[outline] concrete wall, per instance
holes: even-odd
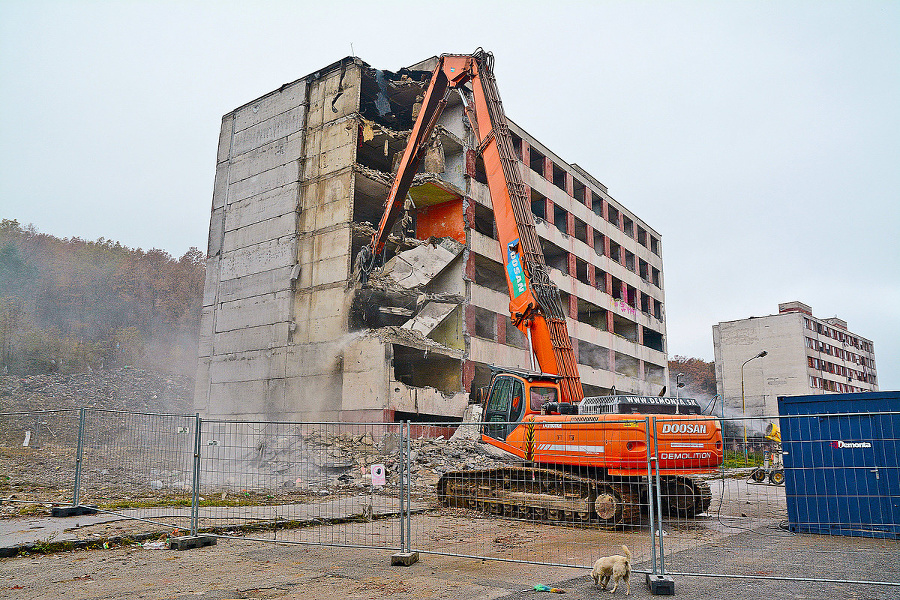
[[[341,339],[347,334],[346,283],[349,272],[351,169],[355,156],[356,122],[347,117],[358,109],[359,66],[349,62],[342,75],[340,67],[293,82],[224,116],[222,123],[213,196],[195,409],[210,416],[240,414],[252,418],[276,420],[312,414],[335,418],[342,409]]]
[[[792,395],[810,393],[805,367],[806,355],[803,340],[801,315],[795,313],[770,316],[718,324],[714,329],[714,347],[716,354],[717,382],[722,381],[720,392],[725,400],[726,416],[742,417],[741,386],[741,365],[765,349],[767,356],[750,360],[743,369],[745,415],[749,417],[777,415],[777,396],[782,395]]]
[[[841,343],[806,328],[805,319],[820,321],[812,316],[797,312],[788,312],[772,315],[719,323],[712,328],[716,368],[717,390],[725,400],[726,416],[739,417],[745,414],[750,417],[778,415],[777,396],[825,393],[822,389],[810,387],[810,376],[825,377],[837,383],[847,383],[846,376],[827,373],[809,367],[809,357],[822,358],[839,365],[860,368],[848,361],[809,349],[806,343],[807,338],[824,341],[834,346]],[[744,399],[742,403],[741,390],[741,365],[764,350],[768,353],[765,357],[752,359],[743,368]],[[850,384],[867,391],[877,389],[876,385],[855,381]],[[872,355],[850,347],[853,351],[865,356]]]
[[[475,337],[465,318],[468,303],[505,317],[509,299],[469,280],[470,252],[499,263],[497,242],[468,228],[464,252],[418,292],[460,298],[449,317],[426,333],[442,350],[415,355],[415,342],[373,331],[351,331],[351,311],[359,304],[351,274],[354,251],[372,235],[357,222],[380,216],[392,157],[403,148],[402,120],[390,124],[368,104],[383,91],[384,78],[357,59],[345,59],[249,103],[223,117],[214,180],[195,407],[206,416],[232,416],[268,420],[391,420],[394,412],[460,417],[465,409],[472,363],[529,367],[528,351],[504,343],[506,339],[486,340]],[[611,224],[572,196],[573,181],[585,186],[659,240],[655,232],[611,199],[605,187],[576,167],[565,163],[513,124],[515,133],[567,172],[567,189],[559,188],[523,164],[526,183],[567,211],[570,224],[577,218],[661,272],[662,258],[624,232],[621,222]],[[660,384],[646,380],[644,364],[666,372],[666,354],[642,345],[639,333],[631,340],[608,330],[569,319],[571,335],[608,350],[610,366],[620,357],[618,369],[581,365],[586,385],[655,394]],[[452,96],[439,125],[443,172],[435,174],[450,186],[433,188],[458,200],[467,219],[476,202],[490,208],[488,189],[473,178],[468,158],[471,138],[458,97]],[[539,222],[538,235],[564,249],[570,262],[581,259],[662,303],[663,292],[620,261],[614,261],[573,234]],[[617,322],[639,332],[648,327],[665,337],[665,320],[615,304],[609,294],[553,270],[551,276],[562,291],[621,315]],[[399,81],[391,99],[406,98],[412,107],[416,88]]]

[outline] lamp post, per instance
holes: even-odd
[[[743,433],[743,438],[745,461],[745,467],[748,462],[747,435],[746,418],[745,399],[744,376],[744,366],[749,362],[755,359],[764,357],[767,355],[767,351],[763,350],[753,357],[743,362],[741,366],[741,385],[742,407]]]
[[[680,404],[678,390],[686,385],[680,381],[682,377],[683,377],[684,373],[676,373],[676,414],[680,414]]]

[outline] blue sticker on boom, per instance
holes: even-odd
[[[506,267],[508,272],[508,277],[512,287],[513,298],[516,298],[527,290],[527,285],[520,259],[514,248],[518,247],[519,243],[519,238],[508,244],[507,253],[507,263]]]

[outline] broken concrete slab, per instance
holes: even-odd
[[[401,252],[386,263],[384,267],[384,274],[392,279],[399,285],[407,289],[424,286],[448,266],[452,260],[462,252],[464,246],[449,238],[445,238],[436,246],[424,245]]]
[[[427,336],[445,320],[452,312],[456,308],[457,304],[451,303],[429,302],[420,310],[416,316],[403,325],[402,328],[417,331]]]
[[[464,352],[443,345],[436,341],[426,337],[420,332],[393,326],[383,327],[366,332],[366,336],[376,337],[387,343],[391,343],[428,352],[439,354],[452,358],[462,360]]]

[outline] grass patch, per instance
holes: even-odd
[[[732,468],[755,467],[763,463],[763,457],[761,453],[749,453],[746,460],[743,452],[733,451],[725,451],[724,466],[726,468]]]

